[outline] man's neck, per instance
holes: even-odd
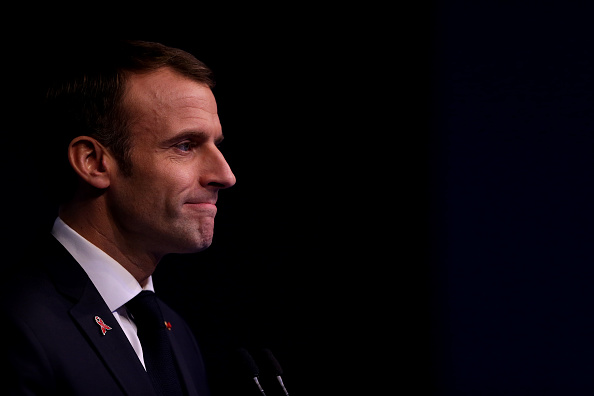
[[[127,238],[119,232],[117,228],[105,214],[103,210],[97,210],[91,205],[80,206],[73,204],[61,206],[59,213],[60,218],[70,227],[84,238],[103,251],[111,257],[121,265],[144,287],[148,278],[151,276],[161,258],[141,250],[129,242],[133,239]]]

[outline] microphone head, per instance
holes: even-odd
[[[264,354],[267,358],[271,364],[276,376],[279,376],[283,374],[283,371],[279,363],[272,353],[268,348],[263,348],[262,350]]]
[[[252,377],[258,377],[259,375],[259,369],[255,361],[248,351],[244,348],[239,348],[238,351],[246,365],[246,366],[249,370]]]

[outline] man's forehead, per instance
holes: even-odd
[[[172,71],[165,69],[150,73],[132,75],[127,86],[125,101],[129,117],[130,129],[133,135],[138,137],[142,136],[143,142],[155,142],[170,138],[186,131],[198,131],[210,135],[216,140],[222,134],[220,122],[218,118],[216,102],[210,88],[180,75]]]
[[[126,95],[129,103],[138,103],[144,106],[149,104],[161,107],[196,107],[208,112],[216,114],[217,110],[214,96],[208,86],[201,84],[174,71],[169,68],[165,67],[152,72],[139,74],[130,74],[127,84]]]

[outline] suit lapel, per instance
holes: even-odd
[[[169,339],[172,347],[173,353],[179,367],[183,382],[189,396],[199,396],[196,392],[197,386],[194,382],[195,375],[189,372],[188,365],[184,357],[184,353],[182,347],[179,343],[176,337],[174,336],[173,331],[168,333]]]
[[[167,332],[170,343],[172,347],[174,357],[178,366],[185,387],[189,396],[208,396],[210,393],[206,384],[206,377],[205,373],[201,372],[195,361],[191,364],[192,357],[194,352],[191,349],[193,345],[197,349],[193,336],[183,322],[183,320],[163,302],[159,299],[159,303],[165,320],[171,320],[171,331]]]
[[[154,395],[154,390],[148,376],[128,340],[125,334],[90,281],[79,302],[71,309],[70,314],[77,323],[81,331],[85,333],[89,341],[126,394],[133,395]],[[101,327],[95,320],[96,315],[112,330],[106,330],[104,335]]]
[[[51,237],[48,248],[48,254],[56,259],[47,264],[48,271],[58,291],[73,301],[73,305],[69,312],[80,331],[84,334],[115,379],[120,385],[125,394],[132,395],[155,395],[150,379],[139,360],[122,329],[98,292],[84,271],[80,266],[55,238]],[[103,335],[101,327],[95,320],[96,315],[111,328]]]

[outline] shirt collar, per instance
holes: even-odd
[[[152,277],[148,278],[146,285],[143,289],[135,278],[113,258],[84,238],[65,223],[58,217],[55,221],[51,233],[68,251],[85,271],[107,305],[112,312],[121,307],[143,290],[154,291]]]

